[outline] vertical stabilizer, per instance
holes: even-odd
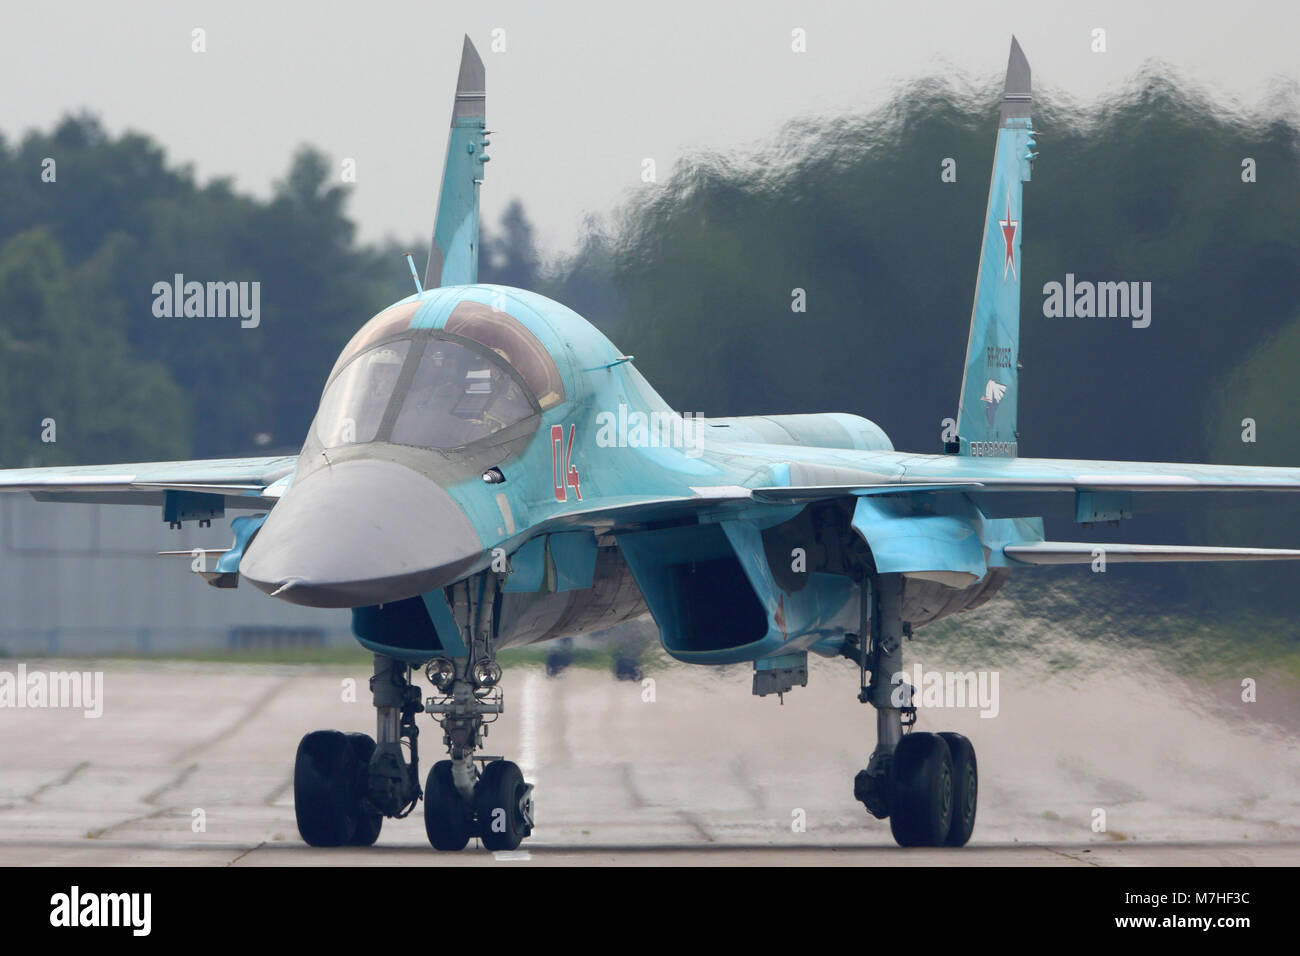
[[[1029,180],[1034,141],[1031,124],[1031,93],[1030,68],[1018,43],[1012,39],[997,138],[957,420],[958,441],[948,443],[946,451],[972,456],[1015,457],[1018,452],[1018,391],[1022,216],[1022,184]]]
[[[479,217],[479,190],[487,157],[484,150],[487,145],[485,122],[485,71],[483,62],[467,35],[463,47],[434,232],[423,284],[425,288],[477,282]]]

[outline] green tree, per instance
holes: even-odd
[[[189,419],[185,396],[159,364],[136,359],[112,320],[96,321],[101,298],[90,288],[79,293],[56,240],[47,230],[31,230],[12,237],[0,249],[0,402],[6,412],[0,418],[0,459],[7,466],[116,461],[136,457],[159,458],[185,457],[189,448]],[[53,422],[53,443],[41,440],[50,435],[47,422]]]

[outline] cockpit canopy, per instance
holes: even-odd
[[[405,303],[386,310],[361,328],[339,357],[321,400],[315,423],[315,436],[325,448],[378,441],[444,450],[466,447],[534,417],[564,400],[564,385],[555,363],[536,336],[510,315],[482,303],[463,301],[455,307],[441,330],[409,328],[420,302]]]

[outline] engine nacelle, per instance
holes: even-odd
[[[845,630],[855,630],[859,614],[858,593],[849,577],[815,572],[803,575],[799,587],[793,589],[780,582],[768,555],[760,528],[749,520],[734,520],[618,535],[618,543],[658,627],[665,650],[680,660],[696,663],[731,663],[812,649],[820,642],[840,642]]]

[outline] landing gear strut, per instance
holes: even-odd
[[[376,653],[370,686],[377,715],[377,741],[365,735],[316,730],[302,739],[295,768],[295,807],[300,835],[312,846],[373,845],[385,816],[400,819],[410,814],[423,796],[426,833],[435,850],[461,851],[476,836],[488,850],[515,850],[534,827],[532,785],[525,782],[520,768],[512,762],[479,754],[491,722],[504,711],[501,676],[493,645],[499,579],[486,574],[456,587],[465,589],[455,606],[464,610],[462,655],[435,658],[425,667],[435,695],[422,702],[420,688],[410,682],[410,666]],[[433,765],[422,790],[419,783],[418,731],[414,716],[422,712],[436,715],[449,756]]]
[[[909,732],[917,719],[911,689],[902,672],[902,641],[911,631],[902,618],[903,576],[882,573],[863,580],[861,637],[850,655],[858,661],[860,669],[859,701],[870,704],[877,710],[877,744],[866,768],[855,776],[854,795],[876,819],[889,818],[893,836],[900,846],[963,846],[973,832],[977,795],[977,768],[973,746],[962,734]]]
[[[438,762],[430,772],[425,799],[425,829],[431,844],[438,850],[462,850],[472,836],[478,836],[488,850],[515,850],[533,829],[532,785],[526,784],[519,767],[510,761],[475,754],[487,734],[487,727],[504,709],[499,681],[501,672],[493,656],[486,654],[471,664],[471,658],[441,658],[430,663],[427,674],[441,696],[429,699],[426,710],[439,716],[450,759]]]

